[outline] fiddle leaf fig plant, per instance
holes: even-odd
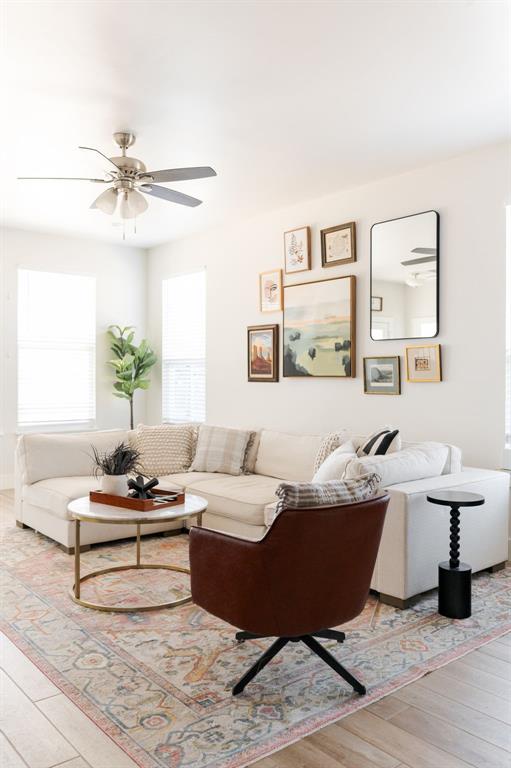
[[[130,416],[130,428],[133,429],[133,406],[134,394],[137,389],[147,390],[150,386],[149,371],[157,363],[157,358],[146,339],[142,339],[138,347],[134,342],[135,329],[129,326],[123,328],[117,325],[110,325],[107,331],[110,343],[110,348],[115,357],[107,362],[114,369],[115,375],[114,390],[113,394],[117,397],[129,400]]]

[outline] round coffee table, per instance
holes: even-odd
[[[445,617],[459,619],[471,617],[471,566],[460,561],[460,508],[483,505],[485,501],[483,496],[474,493],[452,490],[434,492],[427,496],[427,500],[434,504],[450,507],[450,560],[439,563],[439,577],[438,612]]]
[[[107,612],[136,612],[175,607],[191,601],[191,594],[167,603],[125,607],[105,605],[82,600],[80,596],[80,587],[83,582],[100,575],[117,571],[149,569],[164,569],[189,574],[190,569],[170,564],[141,562],[141,525],[157,524],[183,520],[195,517],[197,526],[202,525],[202,514],[207,508],[207,501],[201,497],[187,493],[183,504],[147,512],[141,512],[114,506],[91,502],[88,496],[76,499],[68,504],[68,510],[75,523],[75,580],[70,595],[75,602],[85,607]],[[136,525],[136,562],[133,564],[114,566],[93,571],[84,576],[80,576],[80,527],[82,522],[102,524]]]

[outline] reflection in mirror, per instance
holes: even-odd
[[[438,334],[438,246],[439,214],[433,210],[375,224],[371,230],[371,338],[375,340],[387,339],[429,338]]]

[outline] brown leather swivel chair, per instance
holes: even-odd
[[[190,559],[192,598],[197,605],[241,630],[236,636],[239,642],[256,637],[277,637],[275,641],[233,688],[233,695],[238,694],[289,641],[301,641],[317,654],[361,695],[366,693],[365,687],[348,672],[315,638],[331,638],[343,643],[345,634],[331,629],[349,621],[361,613],[367,599],[382,532],[389,496],[381,496],[370,500],[342,506],[301,509],[285,508],[278,516],[261,541],[251,541],[204,528],[193,527],[190,532]]]

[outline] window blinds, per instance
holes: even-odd
[[[18,269],[18,395],[17,418],[19,426],[42,425],[60,425],[80,423],[91,427],[95,418],[95,277]]]
[[[206,271],[201,271],[164,279],[162,285],[162,416],[164,422],[184,422],[191,421],[204,422],[206,415],[205,391],[206,297]]]

